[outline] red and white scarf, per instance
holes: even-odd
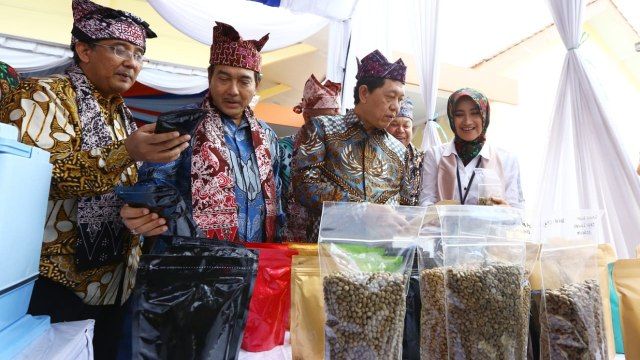
[[[238,234],[238,217],[233,173],[230,166],[229,153],[224,140],[223,124],[219,110],[212,106],[210,96],[208,93],[201,107],[208,110],[204,118],[200,123],[195,133],[191,163],[191,187],[193,211],[193,217],[197,224],[209,238],[215,237],[220,240],[239,241]],[[265,242],[275,242],[277,213],[276,204],[276,193],[273,170],[272,159],[269,149],[269,139],[264,129],[259,123],[252,110],[248,108],[244,111],[244,116],[248,121],[252,136],[253,145],[259,169],[259,177],[266,208],[265,231]]]

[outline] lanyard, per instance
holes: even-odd
[[[468,182],[468,183],[463,197],[459,170],[457,164],[456,165],[457,183],[459,192],[461,199],[461,205],[464,205],[469,192],[470,188],[475,176],[475,170],[473,173]],[[477,168],[480,164],[481,160],[481,156],[479,156],[475,168]]]

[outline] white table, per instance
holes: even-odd
[[[51,324],[51,327],[31,344],[14,359],[18,360],[93,360],[93,348],[92,344],[94,327],[94,321],[93,319],[79,321],[56,323]]]
[[[241,349],[238,360],[292,360],[292,356],[290,340],[290,333],[287,331],[285,334],[284,344],[276,347],[268,351],[258,352],[248,352]]]
[[[93,360],[92,344],[94,320],[85,320],[76,322],[56,323],[52,324],[50,329],[46,332],[19,355],[15,360],[77,360],[84,359]],[[239,360],[292,360],[291,346],[290,341],[290,334],[286,331],[284,344],[276,347],[268,351],[260,352],[249,352],[241,350],[239,356]],[[624,354],[617,354],[614,360],[625,360]]]
[[[292,360],[291,348],[290,341],[290,333],[286,331],[284,344],[268,351],[260,352],[249,352],[242,350],[240,351],[239,360]],[[615,360],[625,360],[625,354],[616,354]]]

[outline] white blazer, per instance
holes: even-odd
[[[486,141],[478,155],[465,166],[456,151],[453,141],[434,147],[425,151],[422,173],[422,186],[419,199],[419,206],[425,206],[430,205],[442,200],[456,200],[460,201],[461,197],[457,183],[457,176],[452,167],[443,166],[443,158],[447,157],[446,161],[450,160],[455,159],[460,177],[461,186],[463,194],[467,191],[467,187],[469,187],[465,204],[478,205],[478,179],[474,178],[473,182],[469,183],[480,157],[481,165],[488,164],[495,169],[502,182],[504,193],[504,198],[511,206],[523,209],[525,201],[522,192],[520,177],[519,163],[516,156],[502,149],[493,147]],[[453,195],[452,199],[442,199],[443,189],[445,194],[449,192]]]

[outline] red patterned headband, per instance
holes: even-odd
[[[305,84],[302,101],[298,106],[294,107],[294,112],[300,113],[305,109],[340,109],[340,102],[341,84],[332,82],[328,80],[325,81],[324,85],[312,74]]]
[[[107,39],[119,39],[141,47],[146,49],[146,38],[155,38],[157,36],[142,19],[130,13],[120,10],[113,9],[96,4],[88,0],[73,0],[72,7],[74,22],[73,24],[71,46],[72,50],[77,41],[90,42]]]
[[[239,34],[232,26],[217,21],[213,29],[213,42],[211,46],[210,64],[217,65],[225,65],[243,68],[255,71],[261,73],[261,58],[260,51],[269,38],[268,33],[259,40],[243,40]]]

